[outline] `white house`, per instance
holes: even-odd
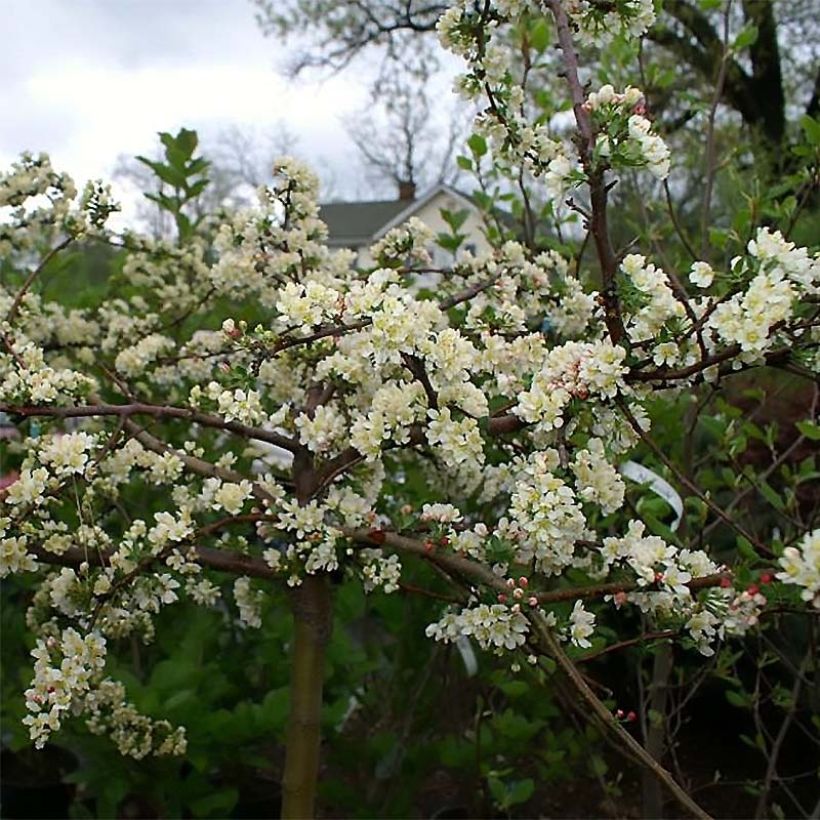
[[[436,233],[450,233],[450,228],[441,216],[442,209],[452,212],[467,210],[469,214],[458,232],[468,236],[462,247],[475,253],[479,253],[490,248],[482,231],[483,225],[479,209],[468,197],[446,184],[439,184],[416,199],[414,185],[401,185],[398,199],[390,200],[328,203],[320,205],[319,217],[328,225],[328,245],[332,248],[349,248],[358,251],[357,264],[362,267],[373,266],[373,260],[368,251],[369,247],[391,229],[401,225],[414,215]],[[452,261],[452,253],[435,246],[430,248],[436,266],[443,266]]]

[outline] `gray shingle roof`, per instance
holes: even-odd
[[[368,243],[381,228],[414,203],[409,201],[395,199],[380,201],[327,203],[320,206],[319,218],[327,224],[329,235],[329,245],[353,246]]]

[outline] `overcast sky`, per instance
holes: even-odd
[[[238,126],[259,135],[274,131],[281,122],[298,137],[297,152],[329,173],[335,194],[367,196],[352,145],[339,124],[339,117],[366,105],[366,68],[360,67],[341,76],[292,81],[281,73],[285,55],[279,41],[261,35],[250,0],[0,0],[4,42],[0,54],[0,161],[5,165],[25,149],[50,152],[55,165],[83,183],[87,178],[110,177],[119,154],[151,153],[158,130],[175,131],[182,126],[197,128],[206,143],[228,126]]]

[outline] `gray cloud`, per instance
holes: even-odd
[[[338,77],[292,83],[274,70],[286,57],[279,42],[263,38],[255,23],[252,5],[246,0],[4,0],[4,48],[0,53],[0,110],[6,112],[0,134],[0,160],[5,164],[24,149],[49,151],[58,165],[80,179],[109,175],[119,154],[151,151],[158,130],[175,130],[184,125],[197,128],[209,139],[231,124],[263,131],[282,121],[297,135],[302,154],[334,170],[336,188],[343,193],[361,192],[353,147],[339,125],[339,117],[364,104],[366,79],[351,73]]]

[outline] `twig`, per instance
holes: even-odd
[[[590,708],[593,715],[616,736],[622,748],[630,753],[635,759],[652,772],[655,776],[693,816],[702,820],[711,820],[709,815],[698,805],[674,779],[670,773],[647,753],[645,749],[628,733],[592,690],[564,651],[547,623],[543,614],[537,611],[528,612],[528,618],[545,651],[555,661],[578,693]]]
[[[48,253],[34,270],[32,270],[17,293],[7,314],[6,321],[10,324],[16,316],[24,297],[36,278],[56,255],[74,241],[74,236],[69,236],[52,249]]]

